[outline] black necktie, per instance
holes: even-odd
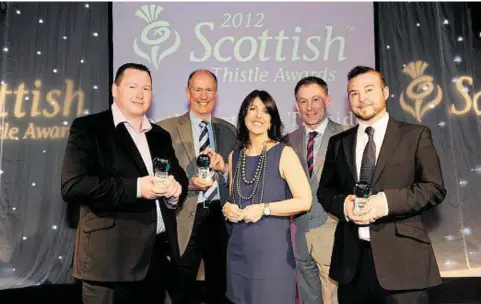
[[[312,175],[314,164],[314,140],[318,133],[319,132],[314,131],[313,132],[309,132],[309,139],[307,145],[307,164],[309,172],[309,176],[313,176]]]
[[[368,142],[364,150],[361,163],[360,176],[359,181],[363,181],[371,184],[375,169],[376,161],[376,148],[373,136],[374,136],[374,129],[371,127],[367,127],[365,131],[369,138]]]

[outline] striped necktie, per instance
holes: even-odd
[[[202,130],[200,135],[199,138],[199,145],[200,147],[199,152],[201,152],[211,145],[210,144],[210,143],[208,131],[208,127],[207,127],[209,123],[208,121],[201,121],[199,125],[200,126]]]
[[[313,170],[314,166],[314,140],[318,133],[319,132],[314,131],[313,132],[309,132],[309,139],[307,145],[307,164],[309,172],[309,175],[311,178]]]
[[[203,152],[206,148],[210,147],[210,142],[209,138],[208,127],[207,127],[209,123],[208,121],[201,121],[199,125],[202,129],[201,133],[199,137],[199,145],[200,147],[199,152]],[[216,184],[214,184],[208,189],[204,192],[204,196],[205,200],[209,201],[213,200],[218,193],[218,190]]]

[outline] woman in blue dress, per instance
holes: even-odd
[[[290,233],[289,216],[310,210],[312,198],[310,186],[299,159],[294,150],[282,142],[282,123],[274,100],[267,92],[255,90],[246,97],[241,106],[237,122],[239,148],[233,151],[229,157],[230,191],[230,200],[224,206],[224,212],[231,225],[227,253],[227,298],[234,304],[295,304],[296,286],[296,269]]]

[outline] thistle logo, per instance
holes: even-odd
[[[175,31],[175,38],[170,39],[172,33],[169,22],[162,20],[158,20],[159,14],[163,11],[163,7],[152,4],[153,5],[144,5],[136,11],[135,15],[144,20],[148,25],[142,30],[140,39],[146,49],[150,47],[150,52],[145,52],[139,47],[137,38],[136,37],[133,43],[133,49],[136,54],[150,63],[158,70],[160,61],[177,50],[180,45],[180,37],[177,31]],[[171,42],[170,47],[165,47],[161,49],[161,46],[166,45]]]
[[[400,104],[403,110],[409,113],[420,122],[425,113],[436,106],[441,102],[443,95],[440,85],[435,86],[433,77],[429,75],[423,75],[428,65],[426,62],[420,61],[414,61],[416,62],[411,62],[401,71],[409,76],[413,79],[407,88],[405,94],[401,92],[400,100]],[[410,100],[409,104],[405,99],[405,95]]]

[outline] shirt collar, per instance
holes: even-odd
[[[205,120],[205,121],[209,122],[210,125],[212,120],[212,115],[208,115],[210,116],[206,119],[203,119],[191,111],[189,111],[189,115],[192,125],[199,127],[200,123]]]
[[[126,118],[124,114],[121,111],[117,104],[114,102],[111,107],[113,116],[114,126],[116,127],[121,123],[126,123],[128,124],[137,132]],[[152,129],[152,126],[149,121],[145,114],[144,114],[142,118],[142,121],[140,131],[137,133],[141,133],[146,132]]]
[[[305,131],[305,135],[308,136],[310,132],[316,131],[317,133],[318,131],[318,135],[324,133],[328,123],[328,118],[326,117],[322,122],[316,129],[312,130],[306,127],[304,123]]]
[[[386,112],[384,116],[375,123],[373,125],[369,125],[376,131],[374,134],[379,134],[384,133],[387,128],[388,123],[390,115]],[[370,126],[364,122],[360,121],[359,120],[359,124],[358,133],[365,133],[365,129]],[[379,131],[383,131],[384,132],[379,132]]]

